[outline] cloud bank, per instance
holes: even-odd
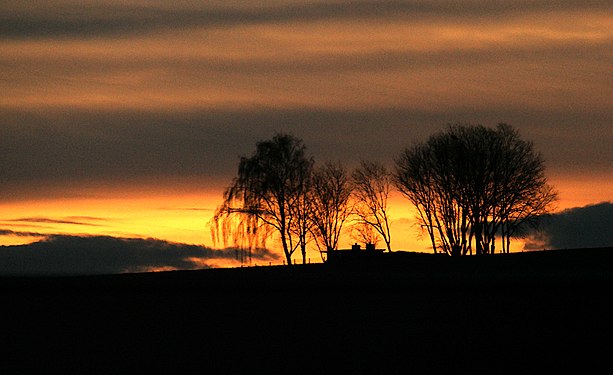
[[[542,229],[538,232],[529,234],[527,242],[526,249],[530,250],[549,249],[563,249],[586,248],[609,247],[613,246],[613,203],[609,202],[603,202],[597,204],[563,210],[562,212],[554,214],[545,220]]]
[[[223,261],[226,265],[235,262],[237,251],[233,249],[216,250],[203,246],[175,243],[154,239],[124,238],[105,236],[83,236],[53,235],[43,240],[26,245],[8,246],[0,246],[0,275],[10,276],[110,274],[133,272],[144,272],[154,270],[188,270],[214,267],[216,262]],[[253,252],[253,259],[257,261],[274,261],[279,256],[263,249]],[[19,235],[19,233],[10,231],[0,231],[8,234]]]

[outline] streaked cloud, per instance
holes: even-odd
[[[434,19],[463,20],[481,17],[509,17],[526,14],[592,10],[597,11],[610,10],[610,4],[605,1],[553,1],[511,0],[494,2],[437,0],[423,1],[315,1],[307,2],[283,1],[261,1],[256,4],[240,2],[220,2],[198,5],[191,2],[180,1],[170,4],[162,2],[129,2],[100,1],[88,4],[71,1],[62,1],[44,4],[28,2],[5,2],[0,20],[0,35],[17,38],[30,37],[88,37],[111,36],[151,32],[159,30],[180,29],[199,27],[228,27],[250,24],[315,22],[324,20],[412,18],[423,19],[430,21]]]
[[[192,207],[161,207],[160,210],[167,210],[186,211],[199,211],[210,212],[214,211],[214,208],[193,207]]]
[[[0,236],[7,236],[28,237],[47,237],[47,235],[38,232],[22,231],[18,231],[7,229],[0,229]]]
[[[98,224],[94,224],[86,221],[88,221],[92,218],[74,217],[72,218],[77,219],[86,219],[84,220],[78,220],[56,219],[41,217],[31,217],[27,218],[22,218],[5,220],[8,222],[29,223],[57,224],[83,225],[86,226],[98,226]],[[102,219],[97,218],[98,221]]]
[[[595,13],[587,15],[579,25],[570,15],[530,20],[490,20],[484,23],[432,24],[411,21],[367,23],[356,22],[294,25],[244,26],[217,32],[193,30],[168,34],[99,40],[78,40],[8,41],[0,45],[0,62],[6,77],[1,86],[7,94],[0,101],[1,106],[9,108],[127,108],[141,110],[163,109],[172,110],[260,107],[290,108],[313,107],[353,109],[365,106],[435,110],[443,105],[458,110],[469,108],[479,101],[479,110],[504,106],[563,110],[571,100],[584,108],[603,110],[609,106],[605,96],[596,94],[610,91],[606,81],[595,79],[606,76],[613,34],[611,17]]]

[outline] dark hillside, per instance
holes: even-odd
[[[455,259],[424,254],[404,253],[387,254],[376,262],[288,267],[265,267],[83,277],[45,278],[1,278],[2,332],[5,349],[2,365],[20,373],[33,366],[43,371],[119,373],[143,372],[150,367],[179,374],[191,369],[199,373],[258,373],[268,369],[280,373],[330,373],[340,368],[342,373],[402,373],[439,371],[496,373],[510,370],[525,371],[540,366],[562,368],[578,365],[587,371],[604,359],[612,333],[613,248],[551,251]]]

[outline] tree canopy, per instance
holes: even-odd
[[[231,237],[235,240],[237,246],[246,246],[250,249],[259,244],[263,244],[272,232],[276,232],[280,237],[284,253],[288,264],[292,263],[291,256],[304,240],[299,233],[304,233],[299,226],[305,224],[300,215],[300,203],[304,201],[304,195],[307,194],[313,166],[313,159],[306,156],[306,147],[300,139],[287,134],[277,134],[270,140],[258,142],[254,154],[249,157],[241,157],[237,174],[232,183],[224,192],[224,201],[217,209],[213,218],[214,234],[222,234],[224,241]]]
[[[509,125],[499,124],[494,130],[480,125],[456,124],[429,138],[427,142],[417,144],[405,150],[396,161],[395,184],[402,194],[416,207],[421,225],[427,230],[435,253],[439,249],[451,255],[480,254],[490,254],[495,252],[496,234],[503,239],[503,250],[508,251],[510,237],[517,228],[526,224],[534,225],[542,215],[547,213],[556,199],[556,194],[548,183],[544,173],[544,162],[531,143],[521,139],[518,132]]]

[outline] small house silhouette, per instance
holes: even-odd
[[[380,258],[384,253],[384,249],[376,249],[374,244],[366,244],[365,250],[362,250],[360,244],[356,243],[349,249],[340,249],[327,251],[327,256],[326,263],[334,264],[355,263],[367,263],[372,260]]]

